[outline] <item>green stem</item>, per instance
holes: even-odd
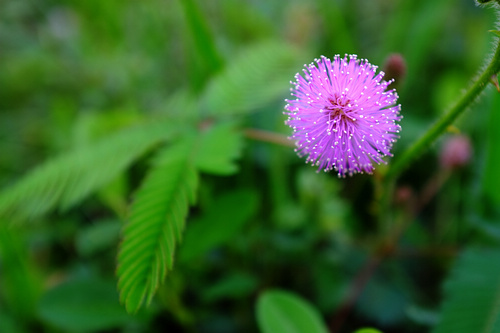
[[[436,122],[432,126],[429,130],[396,160],[385,175],[385,180],[387,184],[395,180],[404,169],[427,148],[455,121],[458,116],[464,112],[467,108],[480,94],[491,80],[492,76],[497,74],[500,70],[500,40],[494,55],[490,63],[479,77],[473,84],[451,109]]]
[[[491,80],[491,78],[500,71],[500,38],[497,42],[497,47],[494,55],[491,61],[479,77],[453,107],[435,123],[431,127],[428,131],[407,150],[390,166],[381,183],[378,197],[379,205],[379,210],[378,221],[381,234],[387,234],[387,228],[391,226],[392,217],[391,204],[393,192],[397,178],[410,164],[415,159],[437,139],[455,121],[458,116],[464,112],[467,108],[480,94]]]
[[[201,66],[189,66],[193,67],[189,72],[192,79],[192,85],[195,91],[199,91],[211,75],[221,69],[224,63],[217,49],[213,34],[209,29],[209,25],[200,6],[200,1],[194,0],[180,0],[186,20],[187,26],[194,45],[194,51],[191,57]]]

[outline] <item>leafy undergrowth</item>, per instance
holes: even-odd
[[[494,15],[470,1],[356,1],[297,1],[284,5],[275,1],[237,2],[225,0],[214,3],[192,0],[138,3],[92,0],[75,3],[41,1],[35,6],[28,0],[6,0],[0,6],[0,274],[0,332],[340,332],[355,333],[432,332],[500,332],[500,195],[500,139],[498,129],[500,94],[489,88],[443,138],[410,166],[396,182],[385,214],[380,199],[386,165],[377,165],[375,174],[340,179],[333,173],[318,173],[294,153],[282,112],[294,75],[315,57],[355,53],[381,66],[390,53],[400,53],[409,71],[396,82],[403,114],[401,137],[393,150],[396,159],[453,102],[481,66],[493,38]],[[442,147],[459,132],[471,142],[471,158],[458,168],[446,169],[442,163]]]

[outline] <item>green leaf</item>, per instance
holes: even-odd
[[[415,324],[424,326],[433,327],[439,322],[440,316],[440,312],[434,308],[432,309],[425,308],[412,304],[406,308],[406,312],[407,318]]]
[[[212,208],[203,216],[191,222],[186,231],[184,240],[180,248],[179,256],[180,260],[188,261],[206,253],[211,249],[229,240],[240,231],[243,226],[256,211],[258,202],[256,193],[251,191],[246,191],[240,190],[222,196],[216,199],[211,206]]]
[[[405,319],[405,311],[408,301],[403,287],[398,282],[397,278],[393,278],[399,274],[395,269],[393,275],[389,276],[375,276],[371,278],[364,289],[362,294],[357,303],[357,308],[360,313],[367,318],[385,326],[394,326],[401,322]]]
[[[204,17],[200,8],[196,1],[192,0],[181,0],[185,16],[193,38],[197,53],[203,56],[199,57],[205,64],[210,73],[211,73],[219,69],[222,65],[222,60],[217,51],[214,39],[208,27],[207,21]]]
[[[103,250],[110,248],[113,244],[116,245],[119,238],[120,230],[123,224],[118,220],[100,220],[89,226],[80,229],[76,238],[76,248],[79,254],[83,256],[89,256]]]
[[[309,303],[295,295],[284,291],[273,290],[264,292],[257,301],[257,319],[260,330],[264,333],[273,333],[277,332],[290,333],[327,333],[328,330],[322,320],[320,315]]]
[[[164,103],[158,108],[157,112],[161,113],[173,118],[186,122],[195,123],[199,121],[199,117],[200,109],[198,97],[191,91],[187,89],[179,89],[168,96]]]
[[[214,302],[223,299],[236,299],[238,298],[245,299],[252,296],[251,294],[258,288],[258,281],[256,277],[247,273],[235,272],[237,273],[231,273],[225,276],[220,280],[210,285],[209,287],[202,291],[202,297],[205,302]]]
[[[219,175],[229,175],[238,172],[238,167],[233,161],[240,156],[242,147],[242,133],[238,131],[232,124],[227,123],[223,123],[212,126],[201,135],[200,140],[200,147],[198,150],[195,163],[198,169],[203,172]]]
[[[84,147],[100,139],[105,138],[111,133],[116,133],[117,130],[128,128],[141,121],[143,116],[134,108],[131,109],[121,108],[114,110],[109,110],[105,112],[100,112],[96,111],[92,112],[86,112],[80,115],[76,120],[73,126],[70,127],[70,134],[71,147],[76,148]],[[67,145],[68,138],[65,138]]]
[[[88,278],[69,281],[55,287],[43,295],[38,308],[39,315],[42,320],[62,330],[76,332],[99,331],[118,327],[131,320],[131,318],[124,310],[120,304],[114,283],[94,278]]]
[[[70,208],[90,194],[108,183],[114,179],[147,150],[157,143],[173,136],[179,130],[174,125],[156,122],[121,131],[97,143],[52,159],[35,169],[9,188],[3,190],[0,194],[0,216],[14,217],[22,220],[38,217],[57,207],[64,210]]]
[[[180,241],[188,210],[189,204],[194,202],[198,181],[198,176],[191,160],[193,152],[193,140],[184,140],[161,151],[157,157],[155,164],[148,173],[140,188],[136,193],[131,209],[130,219],[124,229],[124,238],[119,250],[118,263],[118,287],[120,291],[120,298],[129,312],[136,312],[145,301],[149,305],[159,285],[164,279],[168,270],[172,270],[176,244]]]
[[[445,300],[443,306],[441,321],[433,331],[435,333],[446,333],[450,332],[457,333],[500,333],[500,264],[500,249],[468,249],[458,260],[444,288]]]
[[[271,41],[250,46],[244,50],[217,76],[209,83],[202,97],[202,105],[209,115],[224,115],[248,113],[276,99],[289,97],[288,92],[293,75],[301,70],[304,61],[309,60],[307,56],[292,46],[275,41]]]
[[[41,291],[43,282],[40,274],[27,249],[27,243],[24,234],[21,230],[8,226],[4,223],[0,223],[0,293],[0,297],[10,313],[16,316],[19,321],[29,320],[33,316]]]
[[[23,328],[22,323],[17,320],[13,317],[8,315],[3,311],[7,310],[4,308],[0,308],[0,322],[2,325],[2,333],[29,333],[28,330]]]
[[[498,30],[490,30],[488,31],[494,34],[499,37],[500,37],[500,31]]]
[[[120,219],[125,220],[127,215],[128,205],[129,181],[128,175],[126,173],[122,173],[113,180],[103,187],[97,191],[96,195],[101,203],[111,209]]]
[[[361,329],[357,330],[353,333],[382,333],[381,331],[371,328],[363,328]]]
[[[500,204],[500,173],[497,171],[500,170],[500,132],[497,127],[500,122],[500,103],[500,94],[496,93],[493,96],[493,101],[491,105],[489,117],[487,133],[484,138],[487,140],[487,151],[485,169],[483,175],[483,186],[484,190],[487,194],[496,204]]]

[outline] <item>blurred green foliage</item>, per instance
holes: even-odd
[[[257,303],[257,319],[261,328],[263,333],[268,333],[280,331],[284,329],[290,332],[300,332],[323,333],[329,332],[322,322],[319,315],[311,305],[298,297],[288,293],[277,290],[269,290],[261,295]]]
[[[403,152],[460,94],[481,67],[490,52],[495,16],[492,10],[476,7],[473,1],[391,0],[241,1],[160,0],[134,1],[3,0],[0,4],[0,302],[0,332],[15,332],[267,332],[276,327],[316,327],[316,331],[338,328],[338,332],[352,332],[367,326],[385,332],[422,332],[499,332],[498,269],[491,269],[500,259],[500,147],[499,124],[500,94],[489,88],[447,135],[420,158],[398,181],[393,205],[395,242],[384,248],[387,238],[376,226],[375,189],[368,174],[340,180],[333,174],[318,174],[293,153],[293,148],[272,143],[267,132],[249,132],[251,128],[287,135],[282,110],[292,76],[316,56],[353,53],[381,66],[390,53],[400,53],[407,63],[407,77],[397,84],[403,116],[401,137],[393,153]],[[443,170],[439,164],[440,146],[456,131],[469,135],[473,144],[473,159],[461,169]],[[126,313],[115,288],[124,270],[130,272],[119,292],[140,275],[151,283],[147,293],[133,291],[129,309],[140,309],[134,315]],[[175,227],[165,222],[165,215],[175,211]],[[141,261],[158,263],[140,270]],[[145,299],[151,305],[138,308]]]

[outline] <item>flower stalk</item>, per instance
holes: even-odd
[[[492,77],[497,75],[500,70],[500,41],[499,39],[495,53],[491,61],[479,77],[449,111],[434,123],[428,131],[397,159],[391,165],[385,176],[385,184],[389,183],[393,181],[399,176],[401,172],[405,170],[412,161],[416,158],[453,124],[457,117],[463,113],[480,94],[491,81]]]

